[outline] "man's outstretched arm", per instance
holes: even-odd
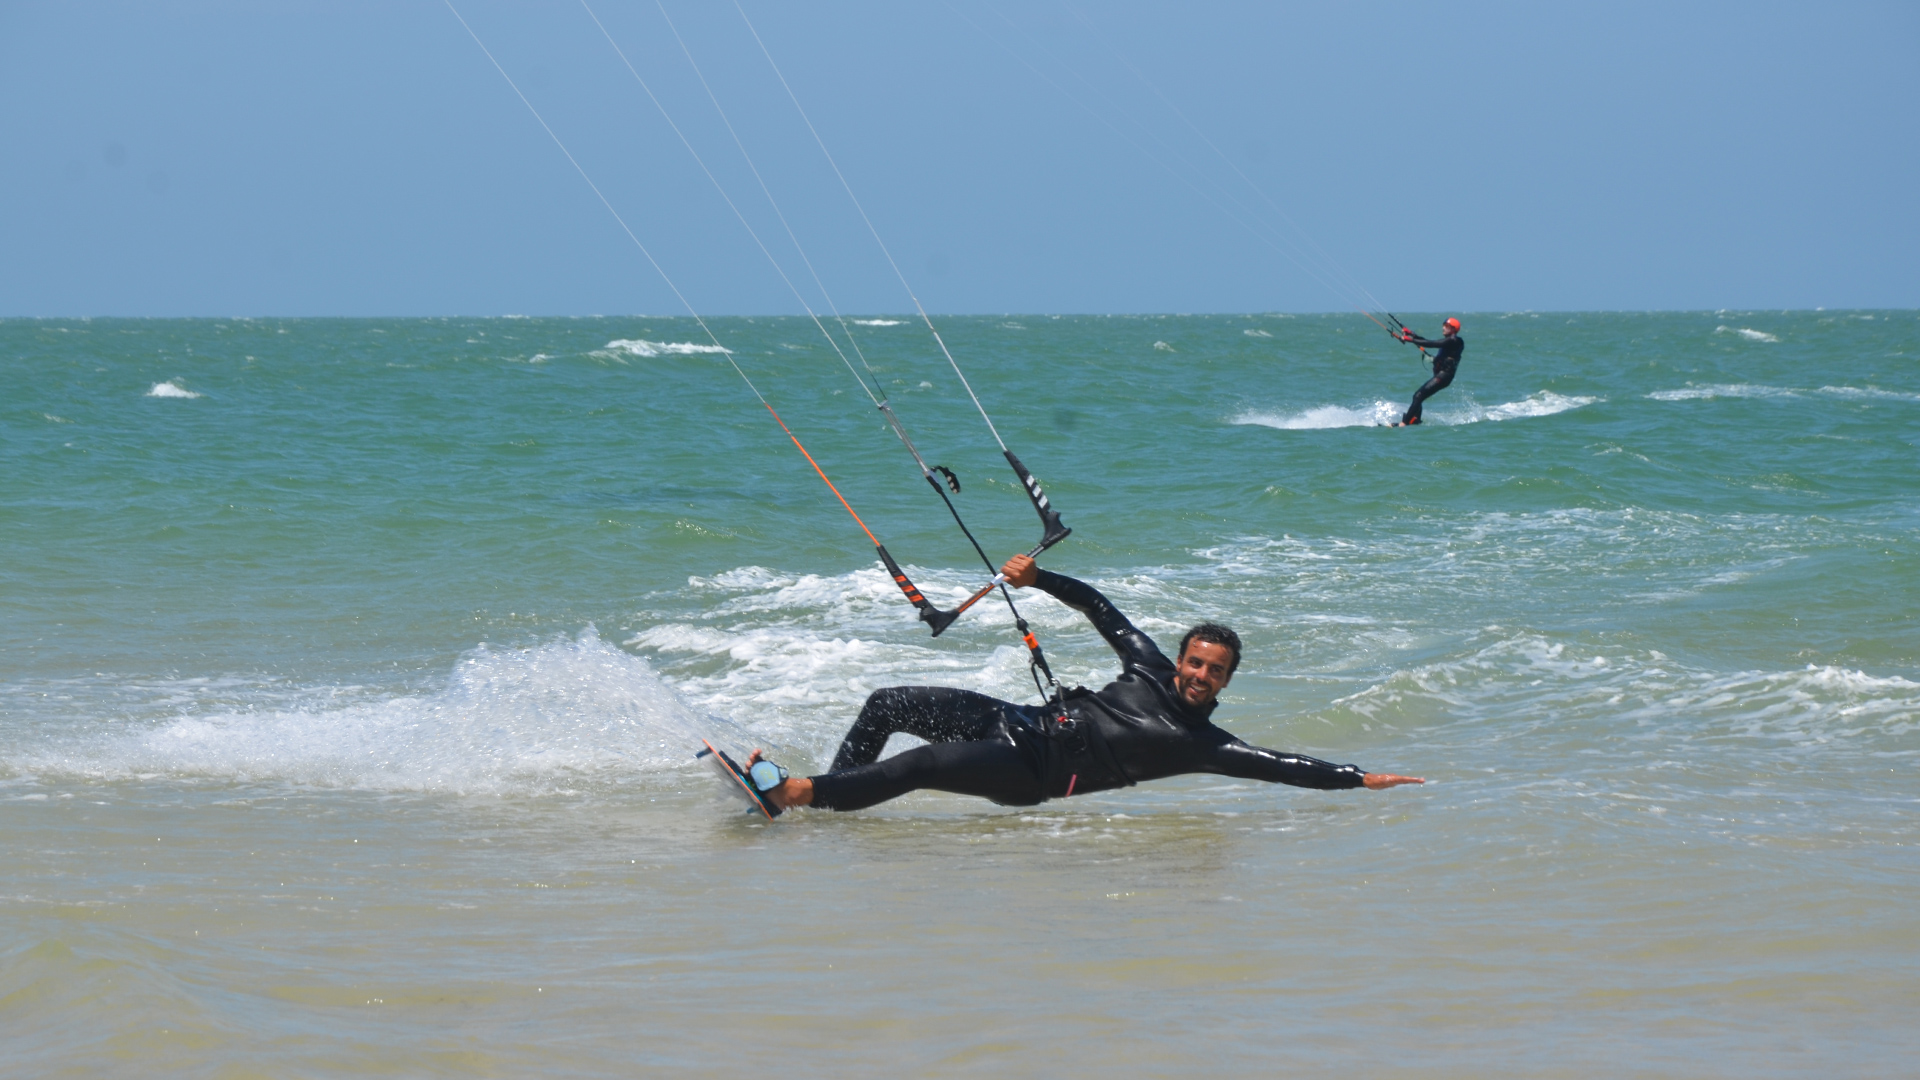
[[[1227,739],[1213,749],[1208,770],[1219,774],[1324,790],[1348,789],[1362,787],[1377,790],[1408,784],[1423,784],[1424,779],[1383,773],[1367,773],[1352,765],[1337,765],[1304,755],[1283,753],[1251,745],[1236,739]]]
[[[1016,555],[1008,560],[1001,570],[1010,584],[1017,588],[1037,587],[1086,617],[1124,663],[1171,671],[1173,666],[1148,635],[1138,629],[1098,590],[1079,580],[1040,569],[1032,559],[1024,555]]]

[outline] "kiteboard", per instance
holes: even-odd
[[[714,746],[710,741],[702,739],[704,748],[696,753],[696,759],[709,764],[722,779],[725,786],[736,796],[743,800],[752,811],[756,811],[770,821],[783,811],[772,805],[753,785],[745,770],[723,751]]]

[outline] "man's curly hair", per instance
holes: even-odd
[[[1242,644],[1238,635],[1231,629],[1221,624],[1210,622],[1203,622],[1190,629],[1182,639],[1176,657],[1184,656],[1190,643],[1196,640],[1223,646],[1232,652],[1232,661],[1229,667],[1229,676],[1236,670],[1241,658]]]

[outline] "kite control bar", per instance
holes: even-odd
[[[883,546],[876,543],[876,549],[887,570],[910,603],[917,609],[920,620],[929,625],[936,638],[964,612],[1005,584],[1005,574],[996,573],[990,581],[956,608],[950,611],[940,609],[923,595]],[[1043,538],[1026,555],[1033,559],[1072,534],[1072,529],[1064,524],[1038,482],[1011,451],[1005,451],[1005,456],[1020,479],[1043,525]],[[1030,649],[1037,653],[1038,646],[1015,611],[1015,615]],[[973,538],[950,501],[947,506],[971,542]],[[947,496],[929,473],[928,482],[945,501]],[[936,471],[951,477],[951,473],[944,468],[934,467]],[[958,479],[950,479],[948,483],[958,491]]]
[[[1410,328],[1406,327],[1404,323],[1391,313],[1389,312],[1385,315],[1402,334],[1395,334],[1391,329],[1389,333],[1398,341],[1407,341],[1403,334],[1410,332]],[[1418,350],[1423,358],[1432,360],[1424,347],[1417,346]]]
[[[1054,510],[1042,487],[1013,452],[1005,450],[1004,455],[1023,484],[1032,503],[1043,524],[1043,536],[1040,542],[1027,553],[1027,558],[1034,558],[1071,535],[1072,529],[1064,525],[1058,512]],[[1005,584],[1006,580],[1004,573],[996,573],[990,581],[956,608],[934,632],[935,636],[955,618]],[[1028,633],[1029,648],[1038,650]],[[931,621],[923,611],[922,618]]]
[[[997,588],[1001,587],[1007,580],[1004,573],[996,573],[988,583],[955,609],[947,618],[948,623],[972,606],[989,595]],[[1047,538],[1026,553],[1028,558],[1035,558],[1056,543],[1070,535],[1071,529],[1063,527],[1060,532]],[[945,623],[939,628],[944,629]],[[940,632],[936,629],[935,636]]]

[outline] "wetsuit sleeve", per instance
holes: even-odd
[[[1035,587],[1064,603],[1087,618],[1124,664],[1156,671],[1173,671],[1173,666],[1148,635],[1138,629],[1098,590],[1076,579],[1039,568]]]
[[[1229,736],[1212,749],[1207,771],[1223,775],[1325,790],[1351,789],[1364,786],[1364,772],[1355,765],[1338,765],[1303,755],[1283,753],[1251,745]]]
[[[1440,348],[1444,343],[1443,341],[1426,339],[1418,336],[1414,336],[1403,340],[1424,348]]]

